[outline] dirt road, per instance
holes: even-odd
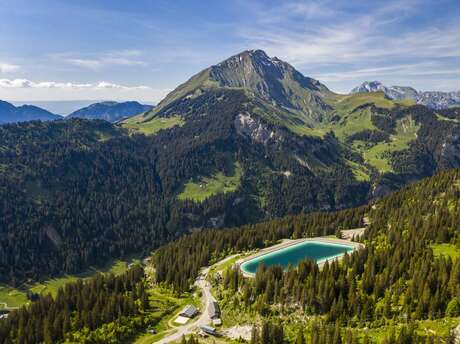
[[[232,255],[222,260],[210,267],[203,268],[198,278],[196,279],[195,284],[202,292],[202,309],[199,317],[194,321],[190,323],[177,328],[176,332],[154,343],[163,344],[170,343],[175,341],[179,341],[184,334],[186,336],[196,331],[201,326],[208,325],[212,322],[209,316],[208,310],[212,302],[216,301],[212,294],[211,290],[212,288],[210,284],[206,279],[211,268],[211,267],[218,266],[234,258],[237,255]]]

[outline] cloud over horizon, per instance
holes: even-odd
[[[128,90],[145,89],[151,89],[147,86],[135,86],[133,87],[116,84],[105,81],[101,81],[93,84],[89,83],[84,84],[68,82],[63,82],[45,81],[37,82],[31,81],[27,79],[0,79],[0,88],[45,88],[82,89],[124,89]]]
[[[6,74],[15,72],[21,68],[17,65],[10,64],[6,63],[0,63],[0,74]]]
[[[148,86],[141,85],[137,86],[127,86],[105,81],[101,81],[94,83],[79,83],[67,82],[41,81],[37,82],[26,79],[0,79],[0,93],[5,94],[5,98],[13,101],[32,100],[90,100],[92,99],[97,100],[102,99],[123,100],[136,99],[144,101],[152,101],[152,99],[161,99],[171,90],[167,89],[154,89]],[[39,98],[34,98],[35,93],[39,95]]]

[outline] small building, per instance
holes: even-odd
[[[218,334],[216,328],[209,326],[208,326],[204,325],[206,326],[201,326],[201,329],[204,333],[209,334],[214,336],[218,336],[216,335]]]
[[[193,305],[187,305],[181,312],[179,315],[183,317],[190,318],[191,318],[195,317],[198,313],[198,309]]]
[[[219,318],[215,318],[217,319],[213,319],[212,322],[214,326],[221,326],[222,324],[222,320]]]
[[[220,308],[217,302],[216,301],[212,301],[209,308],[209,315],[211,319],[218,319],[221,317],[221,313]]]
[[[199,336],[205,338],[209,336],[202,330],[201,330],[197,333],[198,335]]]
[[[179,315],[174,321],[176,323],[181,325],[185,325],[190,319],[190,318],[182,316]]]

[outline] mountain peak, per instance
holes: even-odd
[[[326,87],[316,80],[303,75],[289,64],[275,57],[271,58],[261,49],[246,50],[204,70],[196,75],[169,94],[158,106],[157,111],[174,101],[184,97],[189,97],[197,92],[200,94],[211,87],[236,88],[243,89],[259,99],[290,109],[310,113],[309,101],[318,102],[316,98],[330,92]]]
[[[34,120],[41,120],[45,121],[58,119],[62,117],[39,107],[31,105],[22,105],[17,107],[10,103],[5,101],[0,100],[0,124],[20,122]]]
[[[267,66],[270,66],[274,64],[273,61],[275,61],[271,58],[262,50],[256,49],[258,50],[246,50],[242,52],[232,56],[221,62],[216,65],[210,66],[211,70],[213,69],[226,68],[234,68],[243,65],[255,65],[259,64]]]
[[[366,81],[359,86],[352,89],[351,93],[359,93],[376,92],[380,91],[384,92],[387,97],[393,100],[403,100],[408,99],[413,101],[418,104],[421,104],[434,109],[440,109],[459,106],[460,104],[460,91],[456,92],[442,92],[426,91],[424,92],[418,91],[412,87],[404,86],[386,86],[379,81]]]
[[[133,116],[146,111],[150,110],[153,106],[140,104],[139,102],[133,101],[122,102],[108,101],[103,101],[105,102],[95,103],[88,106],[80,109],[70,114],[67,118],[75,118],[73,117],[92,119],[103,119],[107,121],[114,122],[124,118]]]
[[[377,80],[373,80],[375,81],[367,81],[363,82],[360,86],[353,88],[352,93],[356,93],[371,92],[385,91],[387,88],[383,83]]]

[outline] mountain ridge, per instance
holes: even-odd
[[[444,109],[446,108],[460,106],[460,91],[445,92],[439,91],[418,91],[412,87],[404,86],[387,86],[376,80],[374,81],[366,81],[351,90],[351,93],[365,93],[383,91],[391,100],[397,100],[412,99],[417,103],[435,109]]]
[[[118,102],[112,101],[106,101],[102,102],[94,103],[77,110],[65,117],[68,118],[75,118],[98,119],[102,119],[111,122],[115,122],[150,110],[154,107],[150,105],[145,105],[135,101]]]
[[[0,124],[30,121],[33,120],[42,120],[44,121],[60,119],[80,118],[93,119],[102,119],[111,122],[115,122],[150,110],[154,107],[151,105],[145,105],[135,101],[118,102],[114,101],[106,101],[94,103],[76,110],[66,116],[59,115],[51,112],[41,107],[27,104],[16,106],[9,102],[0,100]]]
[[[0,100],[0,124],[15,122],[20,122],[34,120],[45,120],[43,121],[61,119],[62,116],[52,113],[46,110],[36,106],[31,105],[27,105],[15,106],[8,102]]]
[[[274,106],[287,113],[293,113],[300,121],[310,125],[317,120],[317,114],[324,114],[329,107],[323,98],[332,94],[327,87],[317,80],[304,76],[289,64],[275,57],[271,58],[261,50],[247,50],[234,55],[219,63],[211,66],[196,74],[172,91],[160,102],[156,108],[138,118],[139,122],[150,120],[174,102],[186,98],[192,99],[209,90],[219,88],[244,90],[249,98],[258,100],[268,106]]]

